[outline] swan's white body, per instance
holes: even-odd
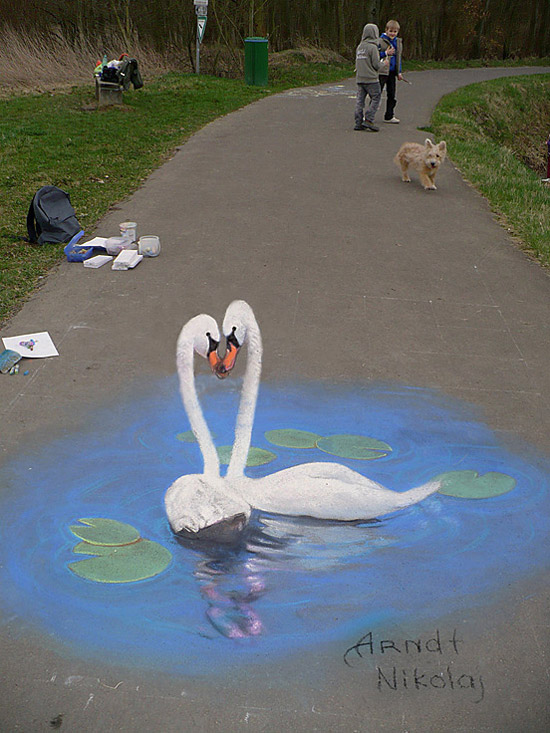
[[[231,487],[253,507],[263,511],[291,516],[305,516],[327,520],[345,521],[373,519],[410,506],[418,502],[437,491],[442,484],[438,481],[433,481],[404,492],[397,492],[390,490],[343,465],[333,462],[317,462],[303,464],[281,470],[263,478],[253,479],[245,476],[231,482]]]
[[[208,354],[209,335],[219,342],[219,329],[214,319],[206,315],[200,315],[190,320],[181,330],[177,345],[177,365],[181,396],[193,432],[198,442],[204,462],[203,474],[190,474],[179,477],[168,489],[165,495],[165,509],[171,526],[174,532],[186,531],[192,533],[196,533],[209,527],[226,522],[240,516],[244,522],[249,520],[251,510],[250,505],[239,495],[234,493],[226,478],[220,476],[218,455],[203,415],[196,392],[193,365],[194,351],[206,358]]]
[[[252,310],[244,301],[234,301],[228,308],[224,320],[223,331],[226,336],[234,333],[240,345],[248,344],[248,355],[235,431],[235,439],[226,478],[232,490],[254,508],[264,511],[292,516],[307,516],[320,519],[347,521],[375,518],[413,505],[434,493],[441,487],[441,482],[434,480],[404,492],[393,491],[339,463],[333,462],[318,462],[302,464],[282,470],[262,478],[253,479],[244,475],[250,444],[261,372],[262,345],[260,331]]]

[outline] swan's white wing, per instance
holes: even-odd
[[[392,491],[346,467],[336,463],[308,463],[285,469],[260,479],[243,479],[237,487],[241,495],[255,508],[264,511],[292,516],[307,516],[315,518],[345,521],[376,518],[418,502],[438,489],[441,483],[435,482],[404,492]]]

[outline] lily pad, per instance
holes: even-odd
[[[178,433],[175,437],[183,443],[196,443],[197,440],[193,431],[191,430],[187,430],[183,433]]]
[[[288,428],[290,429],[281,429],[266,431],[264,434],[267,440],[271,443],[278,446],[290,448],[305,449],[315,448],[317,440],[321,438],[319,434],[307,431]]]
[[[198,442],[192,430],[188,430],[177,434],[175,436],[178,441],[186,443],[196,443]],[[211,430],[211,437],[216,439],[216,434]]]
[[[125,545],[136,542],[140,537],[140,533],[131,525],[111,519],[94,517],[95,518],[82,518],[78,520],[83,525],[73,525],[69,528],[78,538],[84,541],[95,545],[116,546]]]
[[[182,432],[177,434],[176,437],[180,442],[190,443],[197,442],[196,438],[194,434],[191,430],[187,430],[189,431]]]
[[[497,472],[488,472],[482,475],[473,470],[465,470],[461,471],[454,471],[441,474],[436,478],[443,482],[439,493],[449,496],[472,499],[482,499],[495,497],[513,490],[516,485],[516,480],[509,475]]]
[[[363,460],[371,460],[384,457],[393,450],[387,443],[373,438],[362,435],[344,434],[339,434],[320,438],[317,442],[317,447],[324,452],[344,458]]]
[[[142,539],[129,545],[115,546],[96,545],[86,542],[81,542],[72,549],[75,553],[95,556],[68,564],[69,569],[78,576],[95,582],[106,583],[128,583],[146,579],[157,575],[167,568],[173,555],[159,543]]]
[[[277,457],[276,454],[270,451],[252,446],[249,450],[246,466],[257,466],[269,463]],[[223,465],[229,464],[232,450],[232,446],[219,446],[217,449],[220,462]]]

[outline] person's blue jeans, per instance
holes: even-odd
[[[357,86],[358,87],[356,100],[355,117],[355,123],[358,127],[363,123],[363,119],[374,124],[374,119],[380,103],[381,95],[380,83],[377,81],[370,83],[358,83]],[[364,107],[367,94],[370,98],[369,105],[364,113]]]

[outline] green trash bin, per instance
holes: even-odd
[[[250,37],[245,39],[245,83],[249,85],[267,86],[268,82],[268,39],[259,37]]]

